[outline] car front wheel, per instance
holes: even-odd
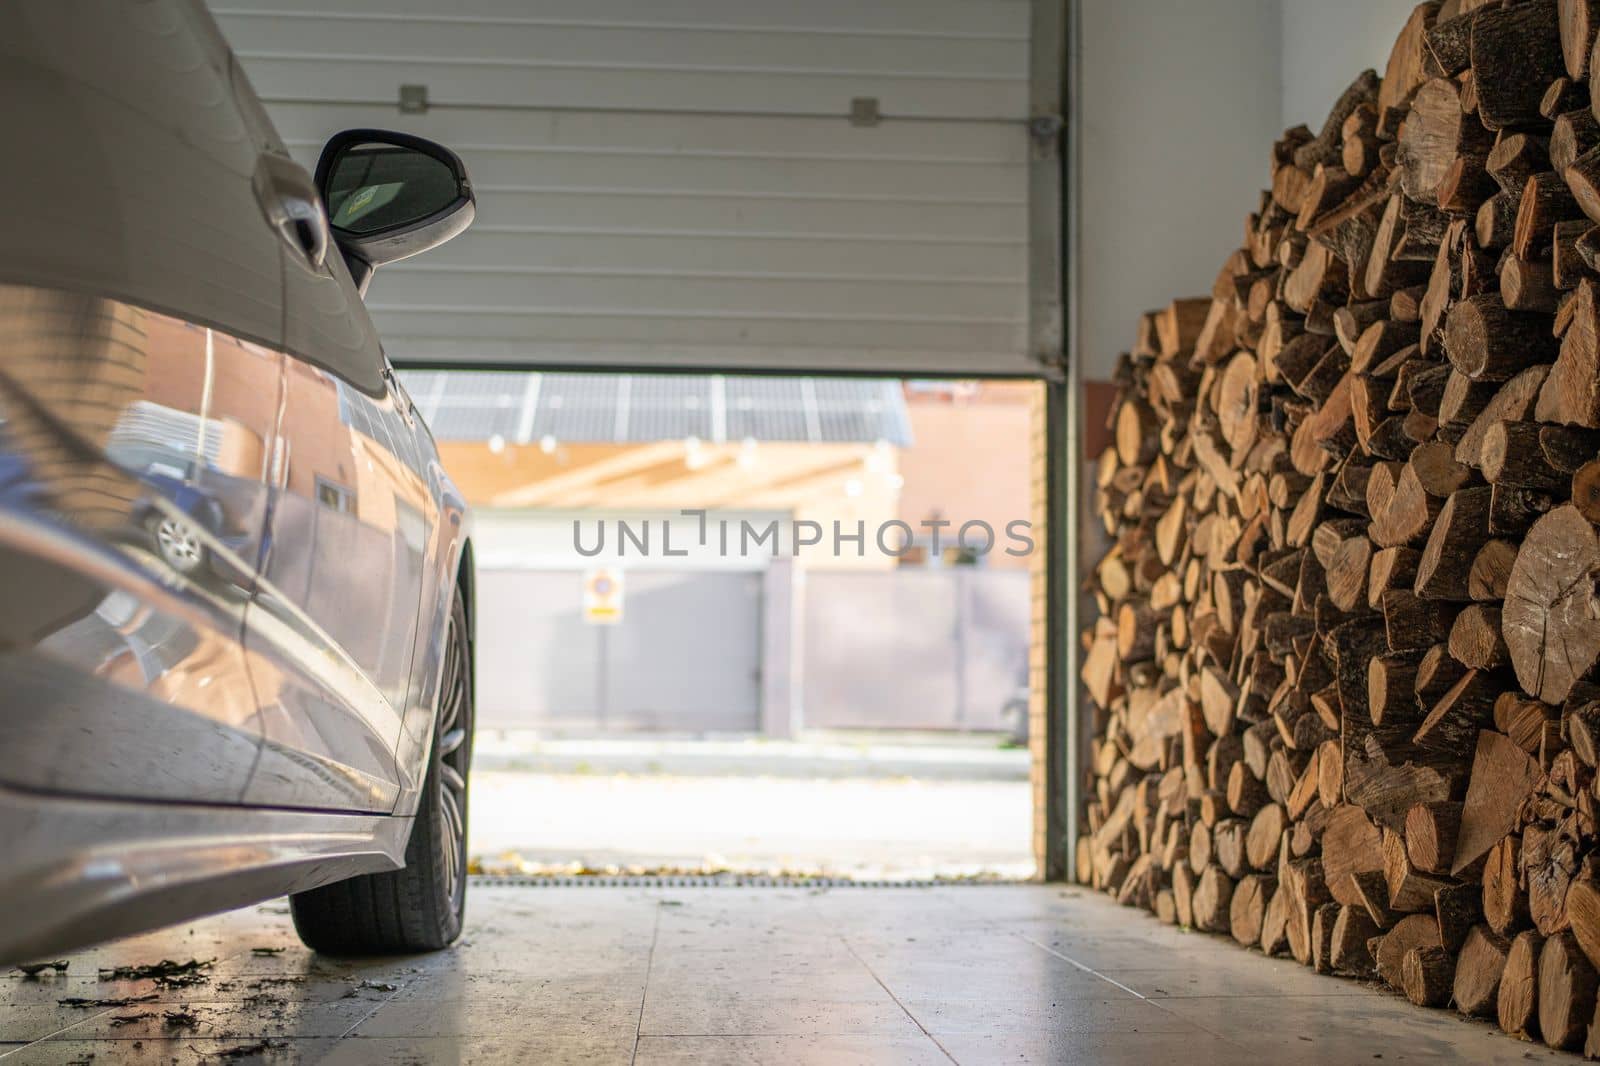
[[[338,955],[362,955],[436,950],[449,945],[461,934],[464,911],[466,879],[467,784],[472,744],[473,706],[471,658],[465,605],[457,588],[449,622],[432,752],[402,869],[356,877],[290,896],[291,911],[297,932],[306,945],[320,952]]]
[[[183,575],[190,575],[199,570],[206,560],[205,550],[194,526],[187,522],[158,512],[147,519],[147,527],[161,557],[173,570]]]

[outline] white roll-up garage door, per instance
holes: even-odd
[[[449,144],[467,160],[479,197],[479,219],[467,234],[442,249],[380,271],[368,298],[397,363],[1013,374],[1038,372],[1039,312],[1029,296],[1041,239],[1029,210],[1030,168],[1041,164],[1030,137],[1030,0],[458,0],[215,0],[213,10],[294,155],[309,166],[326,136],[353,125],[402,129]]]

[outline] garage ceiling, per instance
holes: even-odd
[[[479,219],[469,232],[443,249],[380,271],[369,295],[392,358],[403,364],[1013,374],[1036,372],[1038,314],[1030,314],[1030,174],[1029,0],[827,0],[805,4],[765,0],[329,0],[228,0],[212,7],[294,156],[310,166],[327,135],[352,125],[401,129],[445,142],[465,157],[479,195]],[[401,113],[402,86],[425,87],[427,110]]]

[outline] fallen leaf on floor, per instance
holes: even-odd
[[[25,964],[14,967],[29,978],[35,978],[45,970],[49,970],[55,973],[61,973],[67,971],[69,964],[67,960],[52,960],[54,961]]]
[[[273,957],[281,954],[286,951],[286,947],[252,947],[251,950],[252,955],[260,957]]]
[[[357,987],[358,989],[368,989],[381,992],[392,992],[397,991],[398,987],[396,984],[363,979]]]
[[[155,1017],[154,1012],[144,1011],[132,1014],[112,1016],[109,1024],[114,1027],[120,1027]]]
[[[166,1026],[173,1029],[196,1028],[199,1024],[199,1018],[186,1008],[176,1010],[165,1011],[163,1017]]]

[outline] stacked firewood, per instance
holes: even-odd
[[[1600,848],[1596,768],[1600,744],[1600,150],[1600,0],[1422,3],[1403,29],[1383,78],[1368,70],[1340,98],[1319,133],[1296,127],[1271,148],[1271,184],[1206,298],[1181,300],[1142,319],[1135,349],[1119,363],[1112,447],[1099,459],[1098,504],[1113,545],[1091,577],[1101,616],[1085,637],[1084,684],[1096,710],[1080,876],[1127,904],[1334,973],[1378,977],[1416,1002],[1496,1019],[1507,1032],[1600,1053],[1595,1013],[1600,957]]]

